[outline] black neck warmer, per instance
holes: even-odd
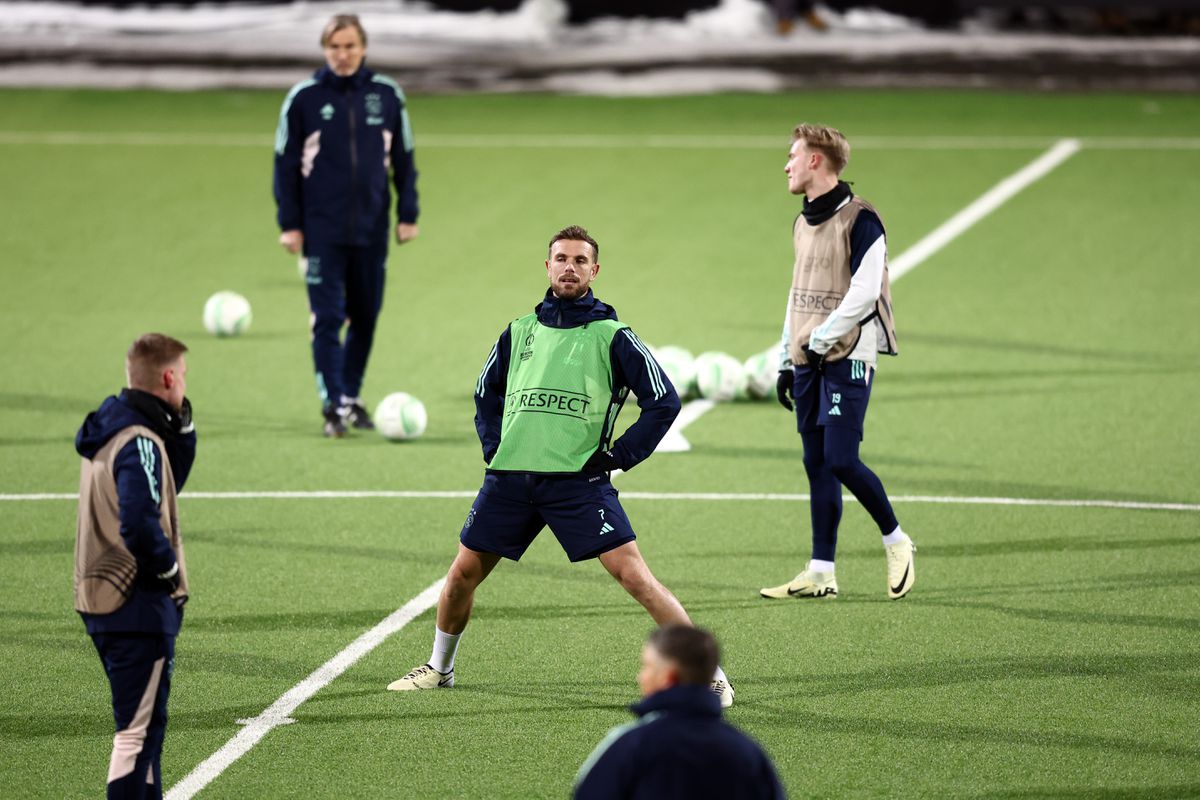
[[[144,417],[150,423],[149,427],[166,442],[178,435],[182,421],[180,413],[158,397],[145,391],[127,388],[122,390],[120,399]]]
[[[854,196],[849,183],[840,180],[833,189],[811,201],[805,198],[803,209],[803,215],[808,225],[813,226],[820,224],[832,217],[837,208],[847,199]]]

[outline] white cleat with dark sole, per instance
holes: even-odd
[[[887,560],[888,598],[893,600],[903,598],[912,588],[915,581],[915,565],[914,554],[916,550],[915,544],[910,539],[896,544],[884,546]]]
[[[791,582],[777,586],[760,589],[760,596],[771,599],[808,598],[835,599],[838,591],[834,572],[818,572],[810,570],[806,566],[805,570],[796,576]]]
[[[428,663],[416,668],[403,677],[389,684],[386,688],[391,691],[404,691],[430,689],[447,688],[453,687],[455,682],[453,668],[447,673],[441,673],[432,668]]]
[[[720,700],[720,706],[724,709],[731,707],[734,702],[734,690],[728,680],[717,679],[712,681],[710,688],[713,694],[717,695]]]

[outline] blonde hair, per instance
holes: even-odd
[[[148,333],[142,335],[131,344],[126,356],[125,365],[127,378],[130,388],[149,390],[155,388],[161,371],[172,364],[188,351],[188,347],[178,340],[166,335],[157,333]]]
[[[363,47],[367,45],[367,35],[357,15],[351,14],[339,14],[332,17],[325,26],[322,32],[320,42],[322,47],[326,46],[333,35],[339,31],[348,28],[353,28],[358,31]]]
[[[838,129],[827,126],[805,123],[801,123],[793,129],[793,141],[803,141],[808,150],[820,153],[827,159],[835,174],[840,174],[847,166],[850,156],[850,146],[846,138]]]

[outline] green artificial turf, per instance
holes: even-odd
[[[883,555],[868,515],[846,503],[835,602],[765,602],[756,590],[789,579],[808,558],[808,504],[794,499],[692,500],[634,497],[625,502],[648,562],[699,622],[719,634],[738,701],[727,717],[767,747],[792,797],[1146,798],[1200,796],[1200,536],[1198,511],[967,504],[972,497],[1200,504],[1200,427],[1193,407],[1200,385],[1199,148],[1154,146],[1200,131],[1200,99],[1180,96],[840,92],[625,100],[542,96],[412,97],[422,201],[421,238],[394,251],[365,397],[406,390],[425,401],[431,422],[423,439],[396,445],[374,435],[324,441],[311,368],[303,283],[274,240],[270,145],[280,94],[244,92],[161,93],[0,91],[0,240],[4,291],[0,293],[0,494],[73,493],[78,479],[72,437],[84,415],[121,386],[123,351],[139,332],[162,329],[187,341],[200,453],[180,505],[194,593],[179,644],[162,772],[170,787],[296,683],[445,573],[470,498],[206,499],[188,493],[337,490],[473,491],[483,474],[470,392],[495,336],[541,297],[545,241],[564,224],[583,223],[602,243],[597,290],[647,342],[750,356],[776,339],[791,270],[789,226],[799,207],[782,176],[790,126],[802,120],[835,123],[860,141],[845,177],[882,212],[893,258],[1061,137],[1083,137],[1085,147],[894,285],[901,357],[880,363],[862,454],[895,497],[898,517],[919,545],[917,587],[902,603],[885,600]],[[565,797],[579,764],[636,697],[637,652],[651,621],[595,563],[569,565],[551,536],[542,536],[519,565],[504,563],[480,592],[450,691],[396,696],[382,687],[428,657],[433,614],[422,615],[313,697],[205,789],[200,797]],[[0,721],[0,797],[94,797],[104,781],[113,727],[101,666],[70,603],[73,501],[0,500],[0,670],[7,686]],[[685,430],[691,452],[658,455],[616,481],[623,493],[805,493],[795,423],[773,402],[721,404]],[[244,337],[216,340],[200,326],[205,298],[227,288],[250,298],[255,322]],[[635,137],[746,137],[661,148]],[[47,144],[46,132],[82,132],[82,144]],[[961,137],[954,146],[924,146],[929,137]]]

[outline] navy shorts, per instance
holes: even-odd
[[[793,396],[799,432],[810,432],[824,426],[846,427],[857,431],[861,437],[870,394],[874,365],[851,359],[826,364],[823,374],[808,367],[794,367]]]
[[[545,525],[549,527],[572,562],[590,559],[635,539],[632,527],[618,500],[618,493],[607,475],[553,476],[524,473],[488,473],[460,533],[460,542],[470,550],[495,554],[517,562]]]

